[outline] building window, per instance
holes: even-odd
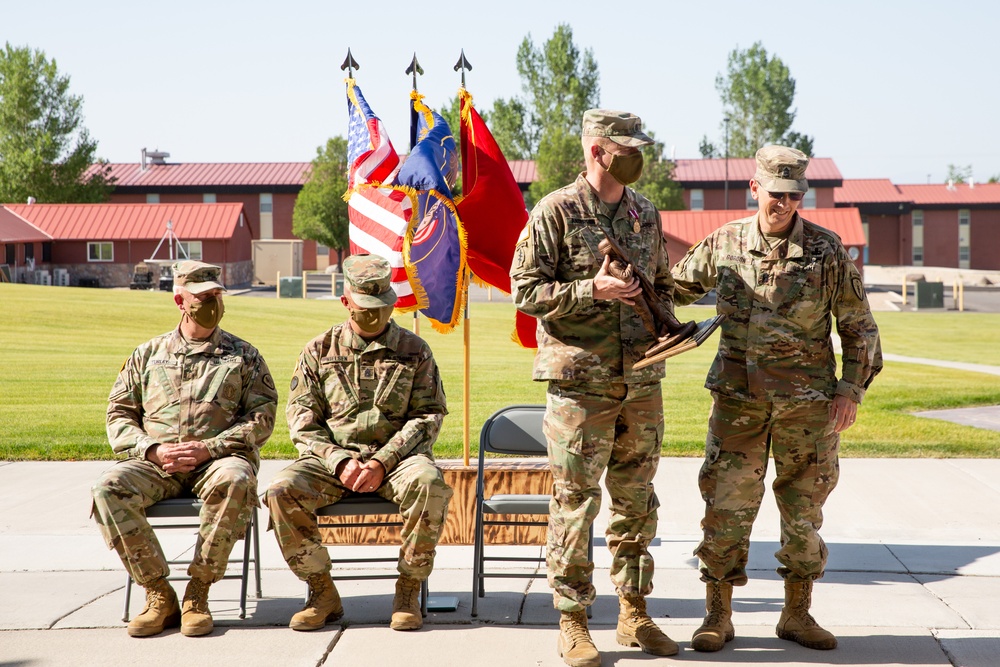
[[[958,214],[959,268],[964,269],[970,268],[971,224],[971,212],[967,209],[959,209]]]
[[[113,243],[109,242],[88,242],[88,262],[111,262],[114,260],[113,253]]]
[[[6,264],[13,266],[16,262],[16,245],[13,243],[8,243],[5,247]]]
[[[260,214],[268,214],[272,213],[273,209],[273,201],[271,193],[260,193]]]
[[[52,242],[42,242],[42,263],[51,263],[52,251]]]
[[[911,215],[912,235],[912,262],[914,266],[922,266],[924,258],[923,255],[923,228],[924,218],[922,210],[913,210]]]
[[[188,259],[201,261],[203,259],[202,250],[202,241],[178,241],[178,256],[186,256]]]
[[[215,193],[203,193],[203,203],[216,203],[217,201]]]
[[[802,201],[801,207],[807,209],[816,209],[816,191],[813,189],[811,189],[806,192]]]
[[[26,263],[34,261],[34,243],[25,243],[24,246],[24,258]]]
[[[704,191],[701,189],[692,189],[690,192],[690,210],[695,211],[699,211],[704,210]]]
[[[752,191],[748,188],[746,191],[746,209],[750,210],[758,208],[757,200],[753,199]]]
[[[157,193],[147,193],[146,198],[146,204],[156,204],[160,203],[160,195]]]
[[[866,266],[869,262],[869,250],[870,242],[869,223],[867,215],[861,215],[862,227],[865,241],[865,245],[863,251],[863,262]]]

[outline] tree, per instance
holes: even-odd
[[[297,197],[293,213],[293,233],[300,238],[314,240],[337,251],[338,265],[343,263],[343,251],[349,247],[349,221],[347,204],[342,197],[347,189],[347,140],[338,136],[328,140],[326,147],[317,147],[317,156],[313,159],[310,176]]]
[[[734,49],[729,55],[726,75],[718,74],[715,83],[723,105],[723,115],[730,118],[728,153],[730,157],[753,157],[758,149],[765,144],[778,143],[796,148],[811,156],[813,149],[813,138],[790,130],[798,110],[792,108],[795,91],[795,81],[787,67],[777,56],[770,57],[761,42],[756,42],[747,50]],[[703,143],[709,145],[706,137]]]
[[[704,134],[699,144],[699,151],[702,157],[707,159],[720,157],[719,151],[715,145],[709,141],[708,136]]]
[[[658,210],[681,210],[685,208],[680,185],[673,178],[675,163],[665,157],[665,147],[663,143],[655,140],[655,136],[652,131],[647,131],[648,135],[654,139],[655,143],[642,148],[644,159],[643,175],[635,185],[635,189],[649,199]]]
[[[540,180],[531,185],[530,198],[535,201],[545,194],[572,181],[583,165],[580,137],[582,116],[585,110],[599,105],[599,70],[591,48],[582,52],[573,42],[572,28],[567,24],[560,24],[552,36],[538,49],[528,34],[518,48],[517,65],[522,85],[523,97],[495,100],[491,115],[491,130],[507,159],[535,159]]]
[[[948,183],[957,184],[961,184],[965,183],[971,179],[973,174],[973,170],[972,165],[960,166],[952,164],[948,164],[947,173],[945,180]]]
[[[97,144],[82,125],[82,97],[69,94],[70,78],[59,74],[56,62],[48,60],[43,52],[25,47],[13,47],[8,42],[0,53],[0,202],[23,202],[33,196],[37,201],[52,203],[105,201],[110,193],[109,168],[103,161],[93,168]]]

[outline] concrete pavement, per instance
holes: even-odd
[[[718,654],[700,654],[690,649],[690,635],[703,618],[703,593],[692,552],[698,540],[702,504],[697,487],[698,459],[664,459],[655,480],[662,506],[658,537],[652,549],[658,567],[649,612],[683,648],[675,658],[654,658],[617,645],[613,636],[617,602],[607,574],[611,560],[600,536],[596,552],[598,598],[591,626],[606,666],[676,662],[694,665],[944,665],[994,667],[1000,663],[1000,502],[1000,460],[844,459],[840,484],[827,505],[823,534],[830,547],[828,574],[815,587],[814,613],[820,622],[838,635],[841,647],[831,652],[812,651],[775,637],[774,629],[783,599],[781,581],[774,572],[778,519],[770,492],[757,521],[750,556],[751,583],[735,592],[734,611],[737,638]],[[340,582],[346,610],[344,622],[315,633],[296,633],[286,628],[289,616],[300,608],[305,587],[286,570],[271,533],[262,534],[263,599],[250,598],[247,619],[238,619],[238,579],[213,585],[210,602],[218,629],[208,638],[187,638],[172,630],[150,639],[129,639],[121,621],[124,575],[116,556],[105,548],[89,515],[89,486],[109,462],[0,462],[0,666],[57,665],[313,665],[562,666],[555,650],[557,615],[544,579],[490,579],[477,619],[470,618],[472,547],[440,547],[430,593],[459,597],[458,611],[431,613],[422,632],[402,633],[389,630],[393,581]],[[190,550],[195,536],[161,533],[168,556]],[[286,462],[265,460],[260,477],[261,489]],[[397,551],[392,547],[334,547],[380,555]],[[132,614],[142,608],[141,589],[133,597]],[[607,520],[606,507],[598,520],[597,534],[601,536]],[[537,547],[506,547],[514,552],[539,553]]]

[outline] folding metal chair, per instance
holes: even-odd
[[[488,418],[481,429],[476,490],[476,520],[474,540],[474,576],[471,616],[478,616],[478,598],[485,597],[485,578],[546,578],[546,572],[486,572],[485,567],[487,561],[545,563],[545,557],[485,556],[485,526],[534,526],[547,527],[548,520],[507,520],[493,517],[518,514],[548,515],[551,496],[547,494],[495,494],[486,499],[484,477],[485,455],[491,453],[530,457],[547,456],[547,446],[542,427],[545,405],[512,405],[499,410]],[[591,525],[587,557],[593,561],[593,526]]]
[[[160,501],[146,509],[146,518],[157,520],[164,519],[177,521],[151,523],[154,529],[200,528],[199,514],[202,506],[202,500],[191,495],[177,497]],[[239,618],[244,619],[246,615],[246,604],[249,576],[249,564],[253,562],[257,597],[262,598],[261,579],[259,561],[259,538],[257,508],[253,506],[247,526],[244,544],[241,573],[225,574],[224,579],[242,579]],[[122,620],[128,623],[131,594],[133,581],[131,576],[127,574],[124,608]],[[174,559],[167,561],[168,565],[189,565],[192,559]],[[170,581],[190,579],[186,574],[166,577]],[[251,543],[253,552],[251,557]]]
[[[336,503],[318,508],[316,512],[317,516],[344,517],[379,515],[399,515],[398,505],[375,494],[359,494],[346,497]],[[327,529],[369,528],[386,527],[399,527],[403,525],[401,518],[395,520],[381,521],[369,521],[345,523],[326,523],[321,526]],[[398,563],[398,556],[392,557],[376,557],[330,558],[333,565],[359,563]],[[331,574],[332,579],[339,580],[397,579],[399,573],[351,575],[341,575],[335,567]],[[426,578],[421,584],[421,615],[426,617],[428,602],[428,586]]]

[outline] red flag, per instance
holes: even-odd
[[[467,243],[467,263],[478,282],[493,286],[508,294],[512,291],[509,274],[517,241],[528,219],[523,197],[506,160],[490,131],[472,104],[472,96],[463,88],[459,93],[461,101],[461,129],[460,134],[464,196],[456,205],[466,233]],[[535,319],[518,312],[513,339],[525,347],[537,347],[535,340]]]

